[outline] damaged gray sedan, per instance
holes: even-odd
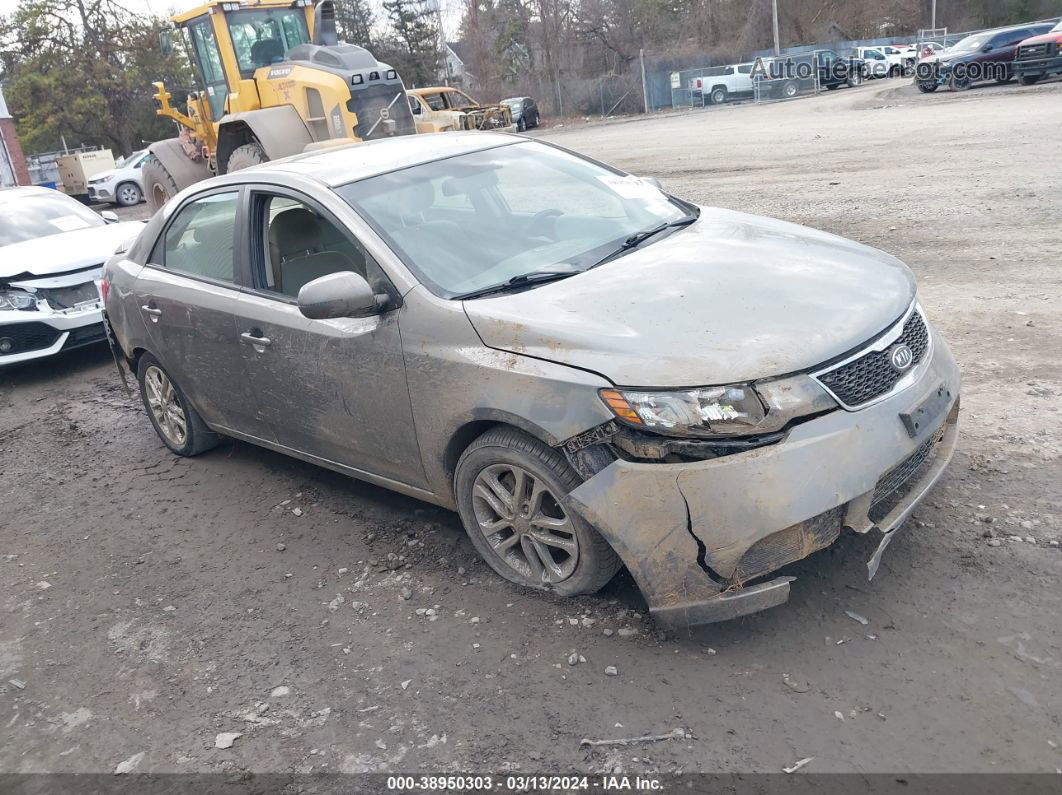
[[[843,531],[881,534],[870,573],[897,529],[938,479],[955,449],[960,376],[948,348],[926,319],[909,269],[891,255],[835,236],[784,222],[689,204],[642,180],[548,144],[506,135],[457,133],[386,140],[297,156],[202,182],[182,192],[152,219],[131,249],[106,264],[103,286],[107,316],[157,432],[173,453],[194,456],[229,435],[458,511],[474,546],[497,573],[515,583],[571,595],[595,592],[626,565],[659,622],[675,626],[703,625],[784,603],[791,578],[771,573],[834,542]]]

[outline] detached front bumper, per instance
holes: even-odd
[[[674,464],[653,464],[616,460],[570,494],[573,506],[605,535],[639,584],[655,619],[666,625],[682,627],[730,619],[781,604],[788,599],[790,576],[763,582],[763,576],[834,542],[844,528],[863,534],[877,528],[883,535],[871,569],[894,533],[942,474],[956,445],[960,379],[958,369],[944,341],[933,331],[932,354],[911,385],[877,404],[855,411],[838,410],[795,427],[783,441],[771,446],[701,462]],[[902,416],[932,405],[932,417],[923,414],[917,429]]]

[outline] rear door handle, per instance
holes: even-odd
[[[257,336],[253,333],[249,332],[245,332],[240,335],[241,343],[250,344],[259,347],[265,347],[270,345],[272,341],[268,338],[263,336]]]

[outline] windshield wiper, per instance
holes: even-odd
[[[655,227],[633,234],[625,239],[620,246],[590,266],[592,268],[602,265],[612,260],[630,250],[637,247],[646,240],[670,228],[689,225],[696,221],[699,216],[699,212],[689,214],[671,222],[661,224]]]
[[[467,300],[505,292],[512,289],[541,284],[566,278],[580,272],[578,269],[568,271],[536,271],[517,275],[503,282],[453,296],[451,300]]]

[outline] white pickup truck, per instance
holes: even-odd
[[[867,65],[868,77],[876,78],[901,76],[908,72],[912,66],[915,58],[913,48],[903,46],[883,45],[872,47],[862,47],[856,48],[857,56],[863,58]]]
[[[689,87],[693,94],[700,94],[705,104],[722,104],[731,99],[743,98],[753,94],[754,88],[751,75],[754,63],[749,62],[708,68],[703,70],[703,74],[690,80]]]

